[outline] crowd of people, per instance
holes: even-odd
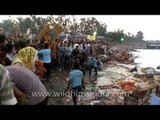
[[[51,45],[45,40],[40,42],[35,46],[29,44],[28,40],[18,39],[20,40],[13,40],[7,39],[5,35],[0,35],[0,70],[1,68],[0,75],[1,79],[0,80],[0,104],[3,105],[46,105],[48,100],[48,96],[33,96],[33,92],[48,92],[40,79],[44,79],[49,82],[52,77],[52,72],[54,75],[54,71],[58,71],[69,70],[69,80],[68,84],[71,85],[72,89],[79,91],[80,87],[85,86],[81,84],[84,76],[86,76],[86,70],[90,78],[92,74],[92,69],[94,68],[96,76],[98,68],[102,63],[96,54],[104,54],[106,50],[102,43],[86,42],[83,41],[79,42],[72,42],[60,40],[58,39],[54,40],[53,44]],[[73,100],[76,105],[75,99],[77,98],[73,95]]]

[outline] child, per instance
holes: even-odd
[[[36,66],[35,73],[39,78],[43,78],[43,76],[46,71],[46,70],[43,66],[43,61],[41,60],[36,60],[35,65]]]

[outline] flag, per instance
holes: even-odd
[[[97,38],[94,36],[89,35],[88,34],[87,39],[91,40],[95,40]]]

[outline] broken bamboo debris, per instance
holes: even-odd
[[[140,78],[144,77],[153,78],[155,74],[156,75],[160,75],[160,73],[154,73],[144,74],[140,74],[136,73],[138,74],[134,74],[134,77]]]

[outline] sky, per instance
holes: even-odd
[[[87,18],[94,17],[99,21],[103,23],[107,24],[107,31],[114,31],[120,29],[125,31],[123,32],[127,34],[129,32],[134,35],[136,35],[138,31],[142,31],[144,36],[144,40],[160,40],[160,15],[75,15],[76,18],[79,19],[83,17]],[[23,17],[27,17],[30,15],[10,15],[12,19],[14,19],[21,16]],[[0,22],[2,22],[2,20],[9,18],[9,15],[0,15]],[[45,17],[48,15],[44,15],[41,17]],[[40,16],[39,14],[38,16]]]

